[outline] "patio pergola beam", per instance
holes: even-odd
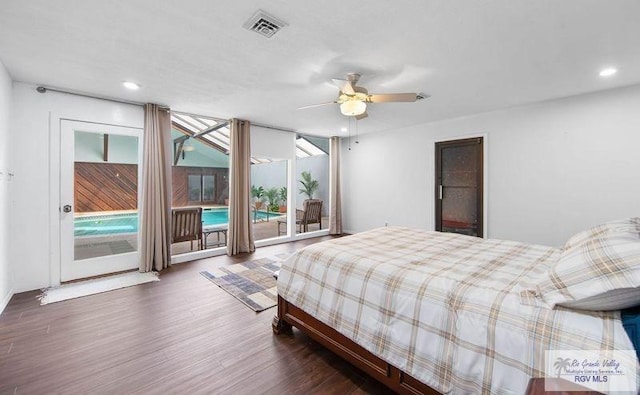
[[[109,139],[109,135],[105,133],[104,135],[103,133],[103,160],[104,162],[108,162],[108,157]]]
[[[202,130],[202,127],[195,124],[182,116],[178,114],[173,114],[174,117],[189,126],[189,127],[199,131]],[[200,122],[203,126],[204,124]]]
[[[210,127],[192,136],[192,137],[196,138],[213,132],[226,126],[230,123],[226,122],[222,122],[222,123],[217,124]]]
[[[174,143],[178,143],[181,140],[186,140],[194,135],[187,129],[181,125],[177,123],[173,123],[172,125],[174,129],[184,134],[185,135],[174,139]],[[213,142],[203,138],[200,138],[197,140],[214,149],[215,149],[224,154],[228,154],[228,150],[225,148]]]
[[[174,140],[174,153],[175,151],[174,160],[174,166],[176,166],[180,157],[180,156],[183,152],[183,148],[185,141],[190,137],[188,136],[184,136],[178,138]]]

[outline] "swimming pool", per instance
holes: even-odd
[[[74,236],[93,236],[117,234],[130,233],[136,233],[138,230],[138,217],[137,213],[126,213],[122,214],[114,214],[76,217],[74,220]],[[203,226],[218,225],[228,223],[228,207],[204,209],[202,214]],[[258,211],[257,215],[257,219],[265,219],[276,216],[278,214],[272,213],[267,214],[265,211]]]

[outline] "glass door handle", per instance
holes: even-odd
[[[70,205],[64,205],[62,210],[64,213],[68,213],[72,211],[72,206]]]
[[[443,198],[443,185],[440,184],[439,187],[439,199],[442,200]]]

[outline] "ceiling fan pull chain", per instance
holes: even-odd
[[[351,151],[351,117],[348,117],[348,135],[349,133],[348,142],[348,150]]]

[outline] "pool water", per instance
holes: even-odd
[[[91,236],[130,233],[137,233],[138,229],[138,217],[137,213],[128,213],[126,214],[116,214],[76,217],[74,220],[74,236]],[[202,214],[203,226],[218,225],[228,223],[228,208],[224,207],[222,208],[204,209]],[[272,213],[268,214],[262,211],[258,211],[257,215],[257,219],[267,219],[267,215],[273,218],[276,214]]]

